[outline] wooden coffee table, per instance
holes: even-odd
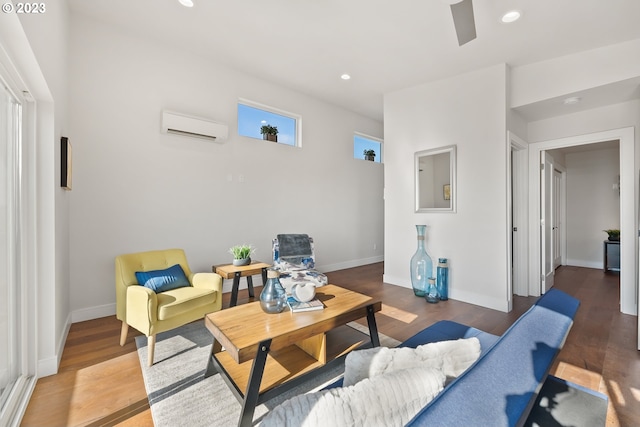
[[[345,357],[352,350],[365,344],[369,339],[372,346],[379,346],[379,339],[374,313],[381,310],[381,302],[365,295],[333,285],[326,285],[317,289],[317,297],[326,307],[320,311],[293,313],[287,310],[278,314],[267,314],[263,312],[258,301],[205,315],[205,325],[214,337],[205,377],[219,373],[243,406],[238,426],[251,426],[256,405],[300,384],[323,369],[327,369]],[[343,325],[363,317],[367,318],[370,336],[366,337],[352,329]],[[353,334],[355,340],[345,340],[344,335]],[[335,339],[339,333],[341,339]]]
[[[242,277],[246,277],[249,296],[250,298],[254,298],[254,293],[252,277],[254,275],[261,274],[262,276],[263,286],[266,282],[266,269],[272,266],[269,264],[257,261],[252,261],[251,264],[243,266],[235,266],[232,264],[217,266],[212,266],[212,271],[220,275],[224,279],[233,279],[232,290],[230,302],[230,307],[236,306],[237,302],[240,279]]]

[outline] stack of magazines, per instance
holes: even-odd
[[[288,297],[287,304],[292,312],[299,312],[320,310],[324,309],[324,305],[318,299],[314,299],[308,302],[301,302],[297,301],[294,297]]]

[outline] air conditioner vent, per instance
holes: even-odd
[[[162,132],[172,134],[205,139],[210,141],[223,142],[228,136],[228,126],[224,124],[218,123],[211,120],[195,117],[168,111],[162,111]]]

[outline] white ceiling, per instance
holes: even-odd
[[[381,121],[384,93],[502,63],[516,66],[634,39],[640,38],[640,0],[473,0],[478,38],[463,46],[458,46],[449,6],[445,0],[194,0],[195,6],[189,9],[180,5],[177,0],[68,0],[73,14],[87,15],[125,30],[168,45],[210,57],[231,67],[316,97]],[[513,8],[523,11],[522,19],[509,25],[498,22],[501,14]],[[349,73],[353,78],[347,82],[340,79],[342,73]]]

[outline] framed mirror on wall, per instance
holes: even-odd
[[[440,212],[456,212],[456,145],[442,147],[416,152],[414,156],[415,170],[415,213]]]

